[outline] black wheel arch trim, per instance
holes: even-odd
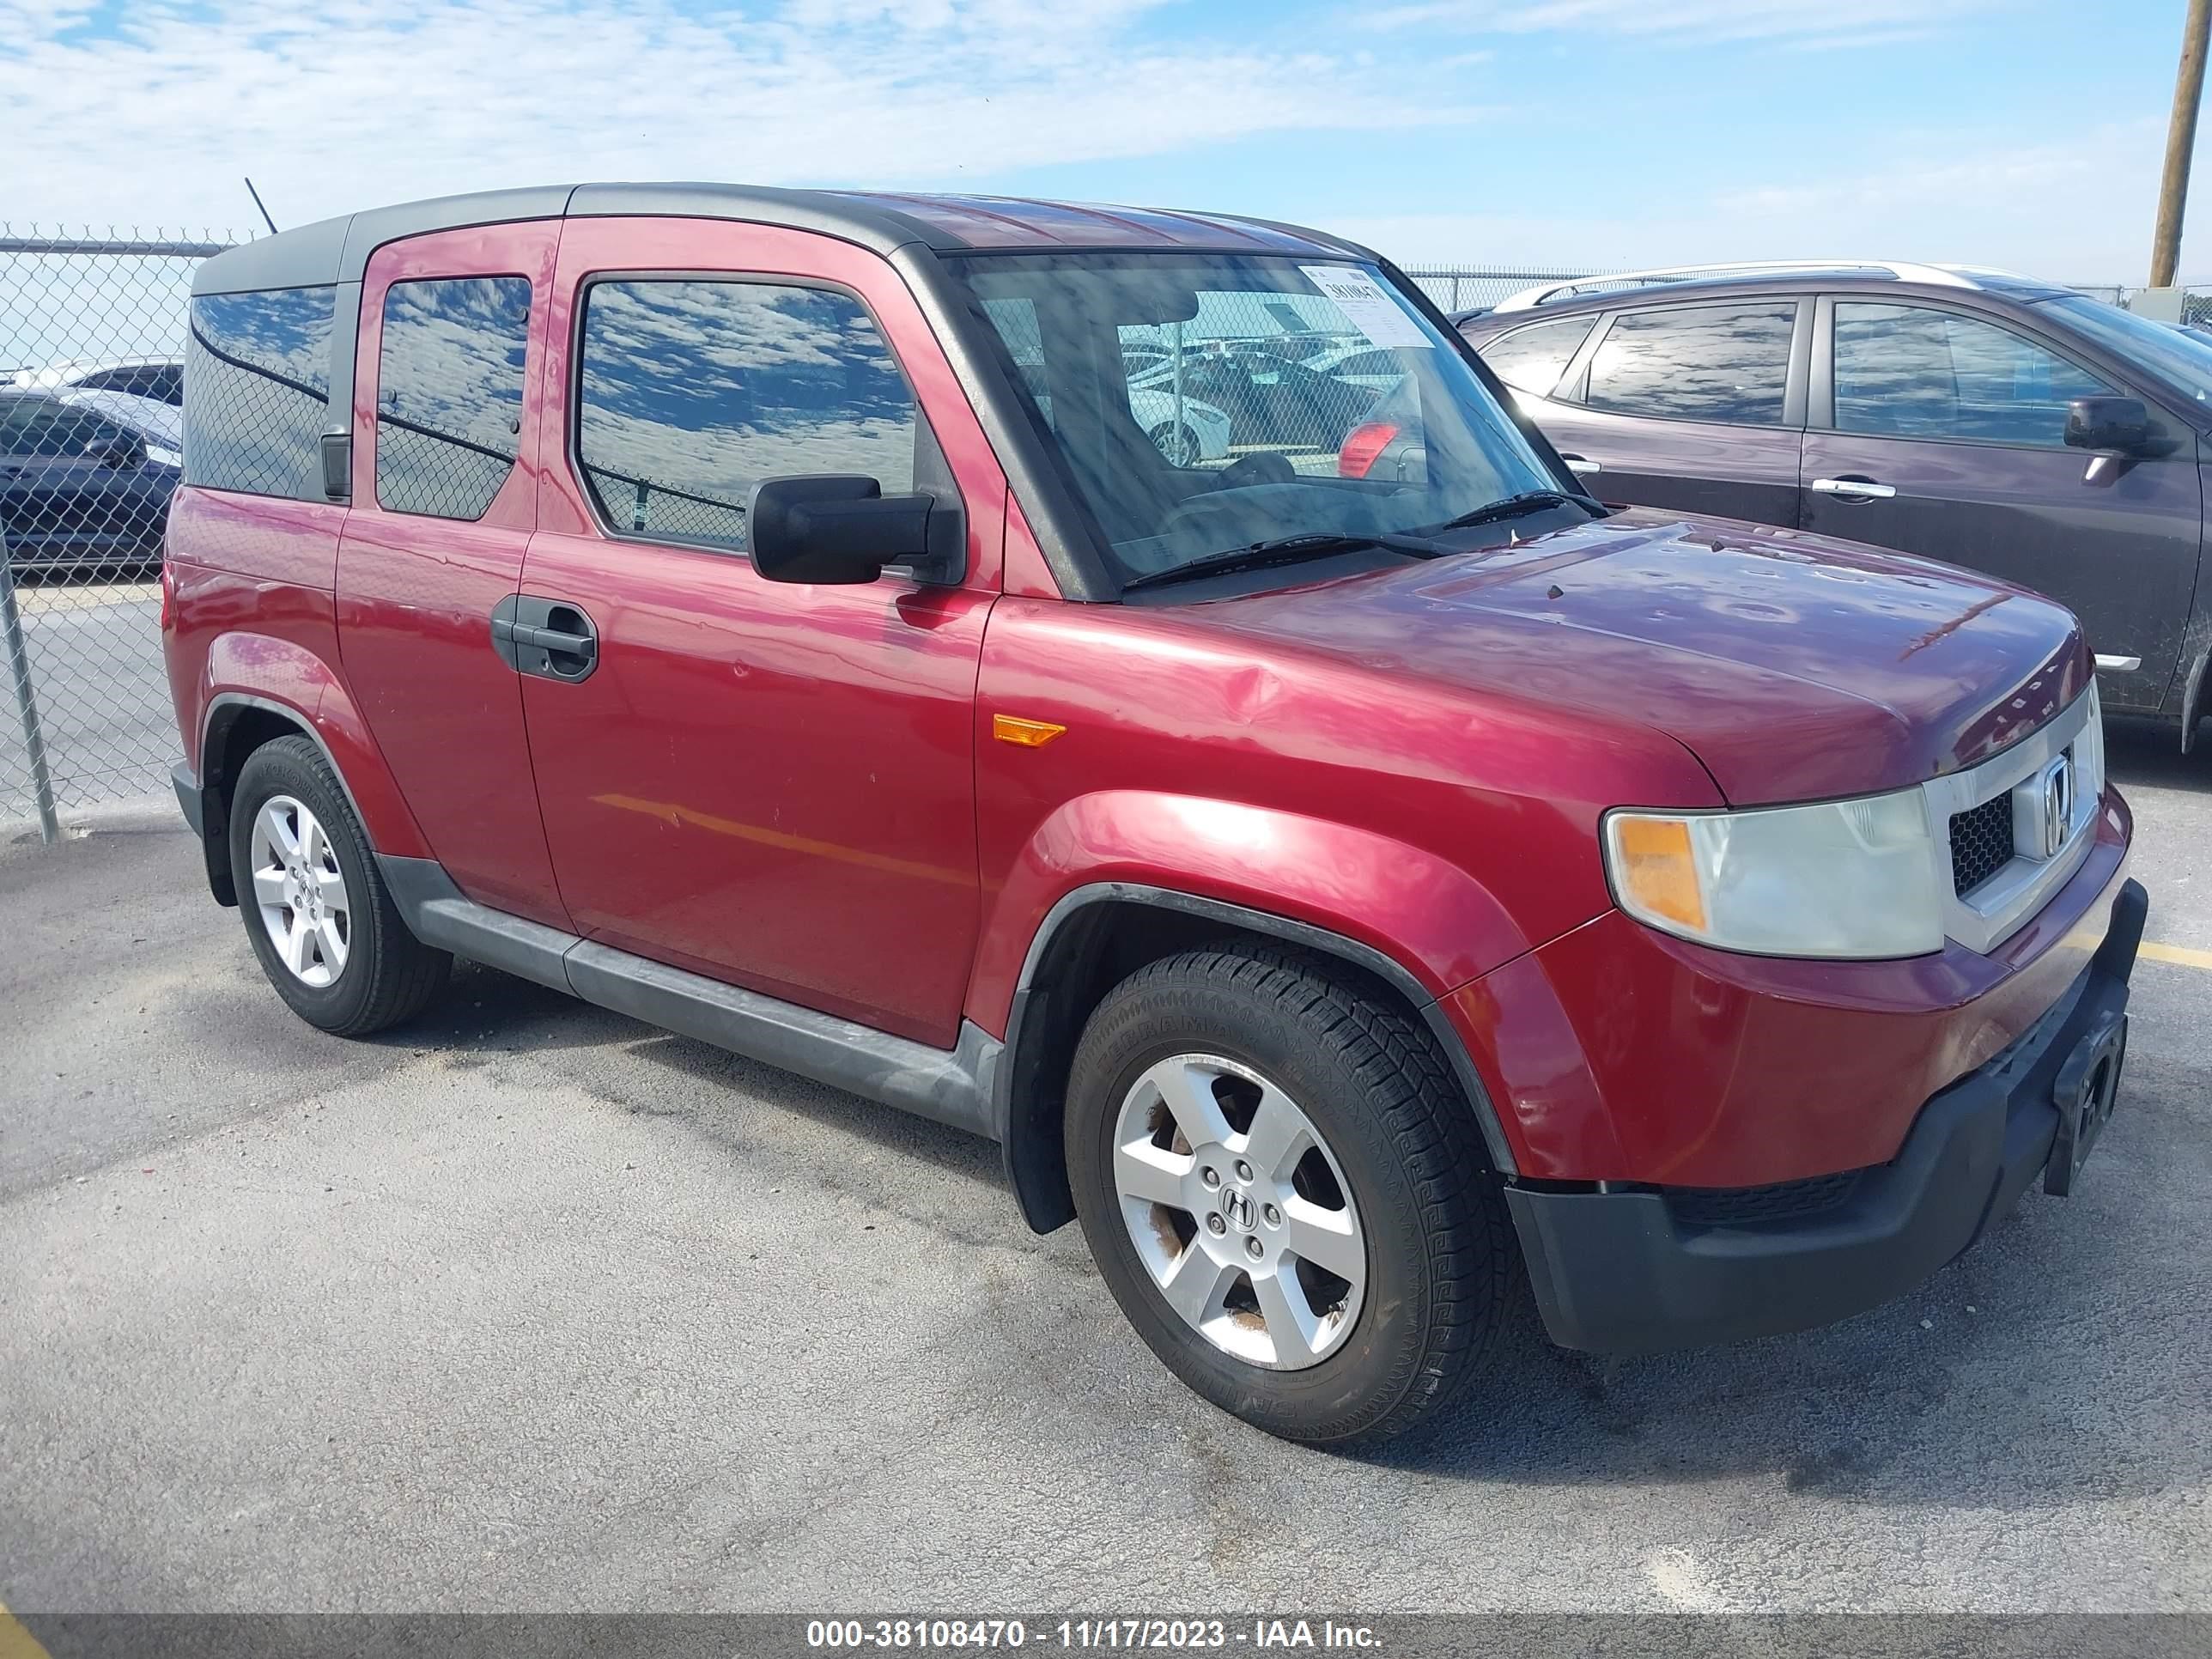
[[[1053,1095],[1039,1089],[1036,1076],[1049,1018],[1052,986],[1038,982],[1039,971],[1056,936],[1086,910],[1103,905],[1133,904],[1174,911],[1302,945],[1365,969],[1399,991],[1434,1036],[1457,1079],[1497,1173],[1510,1178],[1518,1172],[1496,1110],[1465,1047],[1439,1003],[1401,962],[1370,945],[1316,925],[1222,900],[1145,884],[1109,881],[1083,884],[1061,896],[1040,921],[1025,955],[1009,1014],[1003,1050],[991,1078],[989,1132],[1000,1144],[1008,1180],[1029,1226],[1042,1234],[1073,1219]]]
[[[210,745],[238,719],[237,711],[252,708],[281,716],[313,742],[338,781],[348,806],[367,835],[367,825],[345,774],[309,714],[296,707],[255,694],[224,691],[210,700],[204,720],[199,750],[201,784],[206,787]]]
[[[2208,666],[2212,665],[2212,643],[2209,643],[2197,652],[2187,668],[2179,708],[2180,722],[2179,747],[2184,756],[2191,753],[2194,745],[2197,726],[2207,711],[2201,702]]]
[[[252,693],[223,692],[210,699],[202,721],[198,774],[181,762],[173,769],[173,783],[189,824],[201,842],[210,890],[218,903],[228,908],[238,902],[228,854],[230,786],[234,786],[235,778],[210,779],[209,761],[211,751],[245,709],[260,710],[278,716],[313,743],[337,780],[348,807],[367,837],[368,829],[344,772],[309,715],[294,706]]]

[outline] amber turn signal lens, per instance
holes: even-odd
[[[1026,747],[1041,747],[1063,734],[1067,730],[1064,725],[1002,714],[994,715],[993,726],[994,736],[997,740]]]
[[[1631,898],[1646,912],[1671,920],[1689,929],[1702,932],[1707,927],[1706,912],[1693,858],[1689,824],[1679,819],[1620,817],[1613,824],[1619,855],[1619,875]]]

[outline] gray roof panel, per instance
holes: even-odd
[[[714,218],[762,223],[832,235],[885,254],[897,247],[915,243],[938,245],[925,224],[888,208],[872,205],[867,198],[841,192],[735,185],[703,182],[585,184],[575,188],[566,209],[569,216],[658,216]]]
[[[192,291],[195,295],[327,285],[334,283],[353,215],[346,215],[307,224],[271,237],[241,244],[201,263],[194,272]]]
[[[374,249],[402,238],[466,226],[570,216],[685,216],[771,224],[836,236],[884,254],[915,244],[939,252],[1124,248],[1166,248],[1319,256],[1367,255],[1358,246],[1298,228],[1237,216],[994,197],[778,189],[708,183],[604,183],[520,188],[453,196],[371,210],[313,223],[236,247],[204,262],[194,276],[195,295],[359,282]]]
[[[338,282],[361,282],[368,259],[376,248],[406,237],[469,226],[558,218],[562,216],[574,187],[567,185],[548,185],[470,193],[361,211],[353,216],[337,276]]]
[[[573,187],[562,185],[475,192],[367,210],[318,222],[237,246],[204,262],[194,275],[194,295],[330,285],[361,280],[368,258],[376,247],[404,237],[465,226],[561,217]]]

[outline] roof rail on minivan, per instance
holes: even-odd
[[[1884,271],[1897,280],[1970,289],[1980,286],[1972,278],[1977,267],[1863,259],[1830,259],[1747,262],[1668,267],[1587,276],[1538,285],[1514,293],[1494,305],[1493,311],[1503,312],[1534,308],[1545,303],[1614,284],[1659,283],[1728,276],[1824,271]]]

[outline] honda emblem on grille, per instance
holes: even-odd
[[[2074,817],[2075,785],[2071,752],[2061,755],[2046,767],[2037,780],[2042,842],[2041,855],[2045,860],[2056,857],[2066,842]]]

